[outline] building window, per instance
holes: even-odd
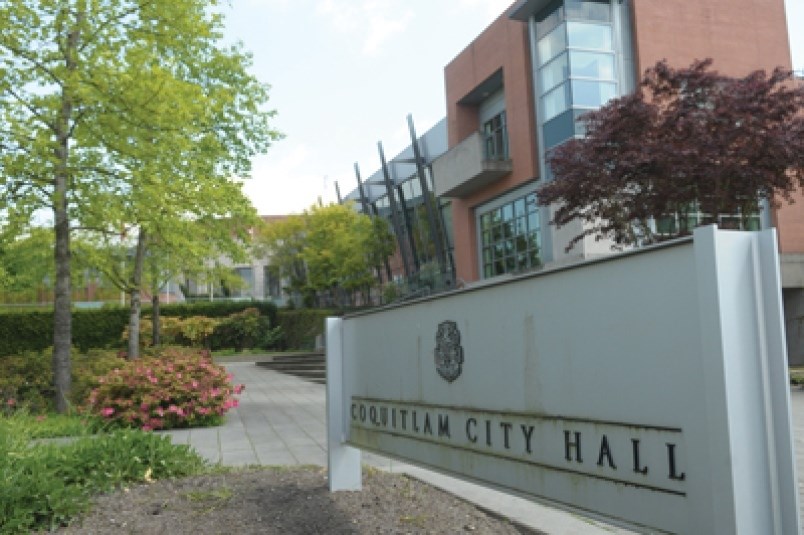
[[[591,109],[597,109],[618,95],[618,85],[613,34],[612,4],[607,0],[566,0],[552,4],[552,9],[535,17],[536,86],[540,105],[538,116],[541,128],[542,150],[547,150],[577,135],[577,130],[569,125],[570,120]],[[550,179],[550,170],[546,168],[544,154],[539,158],[543,178]],[[561,120],[551,121],[559,116]]]
[[[539,254],[541,244],[539,216],[535,193],[531,193],[494,207],[479,214],[482,277],[487,278],[507,273],[519,272],[541,266]]]
[[[688,210],[678,214],[667,215],[657,218],[655,222],[657,236],[668,238],[690,233],[695,227],[715,223],[722,229],[756,231],[761,229],[761,222],[758,210],[746,213],[728,214],[721,214],[716,218],[711,215],[701,212],[698,203],[694,203]]]
[[[241,268],[235,268],[234,271],[241,280],[241,284],[239,288],[234,289],[231,293],[231,297],[240,298],[250,298],[252,289],[254,284],[253,275],[253,268],[249,267],[245,267]]]
[[[281,298],[281,281],[279,269],[275,266],[264,266],[264,297],[274,300],[277,300]]]
[[[484,123],[483,129],[485,160],[507,160],[509,156],[506,120],[506,113],[503,111]]]

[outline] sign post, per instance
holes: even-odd
[[[328,322],[329,390],[331,488],[348,488],[359,480],[359,456],[353,448],[374,451],[635,529],[682,533],[798,533],[800,528],[775,231],[744,233],[697,228],[694,237],[605,259],[519,277]]]

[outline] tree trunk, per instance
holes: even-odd
[[[159,275],[159,271],[156,259],[152,259],[150,263],[151,268],[152,288],[152,346],[156,347],[161,344],[160,305],[160,299],[159,294],[160,290]]]
[[[158,288],[155,288],[152,298],[152,342],[154,347],[161,345],[160,311],[159,307],[160,303],[159,292]]]
[[[67,213],[67,200],[66,196],[67,180],[66,173],[58,172],[55,179],[54,227],[55,233],[55,242],[54,255],[56,270],[54,313],[53,355],[52,362],[54,381],[56,410],[60,413],[66,413],[69,408],[69,398],[71,387],[71,263],[69,219]]]
[[[71,135],[71,121],[74,108],[72,88],[66,83],[61,91],[61,106],[53,128],[56,139],[54,151],[55,163],[53,202],[55,244],[54,255],[56,274],[54,298],[54,323],[52,363],[54,382],[56,410],[60,413],[66,413],[69,408],[69,399],[71,388],[71,261],[69,207],[68,191],[70,179],[69,172],[69,142]],[[79,12],[76,16],[76,26],[66,35],[64,51],[65,66],[68,72],[73,72],[77,69],[76,54],[79,42],[79,29],[84,14]]]
[[[135,253],[133,271],[129,287],[130,299],[129,338],[128,343],[128,359],[133,360],[139,358],[140,354],[139,349],[139,335],[140,323],[142,274],[143,270],[146,245],[146,232],[142,227],[140,230]]]

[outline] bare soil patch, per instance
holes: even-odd
[[[318,467],[298,468],[265,468],[155,482],[117,491],[97,498],[91,512],[70,526],[55,531],[62,534],[150,534],[181,535],[234,534],[443,534],[466,533],[501,534],[540,533],[489,514],[454,496],[414,479],[365,468],[363,491],[330,493],[327,486],[326,471]]]

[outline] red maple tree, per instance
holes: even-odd
[[[776,207],[782,199],[792,203],[792,192],[804,186],[804,84],[792,80],[792,73],[779,68],[768,74],[758,70],[742,78],[726,77],[711,69],[712,59],[695,61],[689,68],[673,69],[664,60],[647,70],[637,92],[611,101],[606,105],[581,117],[587,133],[583,138],[573,139],[553,150],[547,159],[555,178],[539,188],[538,203],[544,206],[557,205],[552,222],[559,227],[577,219],[584,221],[583,231],[572,239],[566,250],[587,236],[612,239],[615,247],[639,243],[651,243],[690,233],[694,225],[726,220],[720,216],[730,214],[732,222],[759,211],[763,200]]]

